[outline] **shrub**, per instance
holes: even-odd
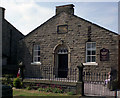
[[[53,93],[63,93],[63,90],[58,88],[54,88],[53,91]]]
[[[39,88],[36,90],[41,91],[42,91],[42,88]]]
[[[55,93],[57,93],[57,88],[54,88],[52,92]]]
[[[29,86],[25,88],[28,90],[31,90],[31,87]]]
[[[57,93],[64,93],[64,91],[63,91],[61,86],[58,86],[52,85],[48,87],[41,87],[36,90],[41,91],[50,92]]]
[[[44,91],[46,89],[42,88],[38,88],[38,91]]]
[[[58,89],[58,93],[63,93],[64,91],[62,89]]]
[[[46,89],[45,87],[45,90],[46,92],[50,92],[50,90],[48,86]]]
[[[56,88],[52,88],[52,92],[55,93],[63,93],[63,91],[61,87],[54,87]]]
[[[1,76],[8,78],[13,78],[15,76],[12,74],[4,74]]]
[[[74,95],[74,93],[73,92],[69,92],[66,94],[70,95]]]
[[[2,84],[4,84],[12,87],[13,85],[12,80],[7,74],[6,77],[2,78]]]
[[[17,88],[21,88],[22,87],[22,83],[20,79],[19,78],[15,78],[13,81],[13,86]]]

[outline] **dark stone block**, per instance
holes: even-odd
[[[2,98],[9,97],[7,98],[12,98],[13,96],[13,92],[12,87],[6,85],[2,85]]]

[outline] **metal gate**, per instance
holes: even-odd
[[[103,69],[96,67],[93,68],[89,67],[85,67],[83,71],[84,88],[84,94],[87,96],[109,96],[107,97],[113,96],[111,97],[115,96],[116,92],[109,89],[107,84],[106,86],[105,84],[105,80],[106,80],[108,76],[108,72],[112,70],[109,68],[101,68]]]

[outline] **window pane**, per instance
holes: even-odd
[[[38,56],[40,56],[40,51],[38,51]]]
[[[38,57],[38,63],[40,61],[40,57]]]
[[[92,56],[92,62],[95,62],[96,61],[96,57],[94,56]]]
[[[40,50],[40,46],[38,45],[34,45],[34,50]]]
[[[34,50],[37,50],[37,45],[34,45]]]
[[[96,51],[92,51],[92,55],[96,55]]]
[[[38,55],[38,51],[34,51],[34,56],[37,56]]]
[[[92,49],[94,49],[95,51],[96,47],[96,43],[92,43]]]
[[[91,43],[87,43],[87,49],[91,49]]]
[[[87,55],[91,55],[91,51],[87,51]]]
[[[37,57],[34,57],[34,62],[37,62]]]
[[[38,45],[37,49],[40,50],[40,46]]]
[[[87,62],[90,62],[90,56],[87,56]]]

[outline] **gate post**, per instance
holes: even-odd
[[[77,94],[82,94],[83,97],[84,95],[84,88],[83,75],[83,67],[84,67],[82,63],[80,64],[82,65],[77,66],[77,67],[79,71],[78,72],[78,76],[77,89]]]

